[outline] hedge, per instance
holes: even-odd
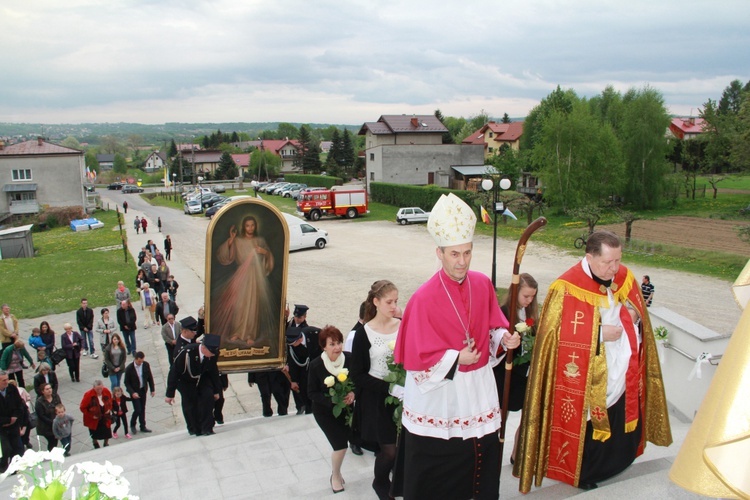
[[[430,211],[441,195],[452,193],[459,197],[472,207],[478,207],[477,198],[477,194],[473,192],[461,190],[454,190],[433,185],[419,186],[372,182],[370,184],[370,200],[395,206],[402,207],[416,206],[428,211]]]
[[[297,174],[287,173],[283,175],[286,182],[305,184],[310,187],[321,187],[330,188],[333,186],[343,184],[343,179],[338,177],[307,174]]]

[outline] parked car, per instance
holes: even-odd
[[[431,212],[426,212],[418,207],[407,207],[405,208],[400,208],[397,213],[396,220],[399,224],[404,225],[410,223],[427,222]]]
[[[202,198],[203,207],[205,208],[210,207],[219,202],[228,199],[221,195],[215,193],[210,195],[204,195]]]
[[[228,198],[223,201],[217,202],[205,210],[204,215],[207,217],[211,218],[224,206],[232,202]]]
[[[196,187],[197,188],[192,188],[182,193],[182,197],[185,199],[196,196],[196,195],[200,195],[201,190],[202,191],[204,195],[212,194],[214,192],[210,189],[205,187],[200,188],[200,189]]]
[[[328,235],[327,231],[320,230],[303,220],[290,214],[284,213],[284,216],[288,225],[290,238],[289,243],[289,252],[306,248],[314,248],[323,249],[328,242]]]
[[[270,182],[259,188],[259,192],[263,192],[265,193],[269,192],[269,190],[274,188],[277,184],[280,184],[277,182]]]
[[[136,185],[133,185],[129,184],[122,187],[122,194],[139,193],[143,193],[144,189],[139,187]]]
[[[187,200],[184,205],[184,214],[194,214],[201,213],[202,211],[200,200]]]
[[[282,183],[277,183],[274,187],[266,190],[266,193],[275,195],[279,195],[281,191],[282,190],[287,186],[291,184],[292,183],[286,182],[280,182]]]
[[[123,188],[124,184],[125,183],[119,182],[115,182],[108,185],[108,190],[120,190]]]
[[[222,185],[223,184],[220,184],[212,186],[212,188],[215,193],[222,193],[226,192],[226,186]]]
[[[294,197],[294,193],[298,194],[300,190],[306,188],[306,184],[294,183],[283,188],[279,194],[283,197],[290,198]]]

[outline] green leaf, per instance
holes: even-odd
[[[342,411],[342,407],[340,407],[339,405],[335,405],[332,412],[334,416],[335,417],[339,417]]]

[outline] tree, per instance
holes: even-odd
[[[113,167],[113,171],[116,173],[123,174],[127,173],[127,163],[123,155],[117,153],[114,158]]]
[[[281,167],[281,158],[272,152],[264,149],[257,149],[251,152],[250,163],[248,169],[249,173],[254,176],[259,180],[268,180],[275,177],[279,174]]]
[[[319,174],[322,170],[322,164],[320,158],[320,148],[319,143],[312,137],[308,126],[304,125],[300,129],[299,140],[299,147],[297,156],[294,161],[294,166],[301,169],[303,173]]]
[[[504,113],[500,123],[507,124],[511,123],[511,120],[508,114],[506,113]]]
[[[234,160],[229,152],[223,152],[220,158],[219,164],[217,168],[215,178],[218,180],[226,179],[229,180],[236,178],[239,174],[237,166]]]
[[[505,148],[498,155],[493,155],[485,160],[485,165],[492,165],[499,174],[511,180],[512,184],[512,189],[516,189],[519,180],[523,171],[524,161],[522,160],[520,152],[511,148]]]
[[[573,104],[579,100],[574,91],[570,89],[563,91],[558,84],[557,89],[546,97],[535,107],[529,112],[524,123],[524,132],[520,140],[520,146],[522,150],[532,151],[537,141],[543,122],[551,113],[556,112],[566,115],[571,113],[573,109]]]
[[[745,97],[742,82],[736,79],[731,82],[724,90],[718,104],[717,112],[721,115],[737,115],[740,111],[743,101]]]
[[[627,181],[624,190],[625,199],[639,209],[652,208],[657,207],[663,194],[664,178],[668,171],[666,156],[669,151],[669,144],[664,132],[669,126],[670,118],[662,95],[654,89],[647,86],[639,90],[631,89],[623,99],[624,107],[623,119],[619,134],[625,161],[625,172]]]
[[[355,168],[356,156],[351,132],[345,128],[342,138],[341,136],[341,152],[339,161],[347,173],[347,177],[352,177],[356,175]]]
[[[174,140],[175,139],[172,139],[168,150],[168,158],[172,158],[176,157],[178,153],[176,144]]]
[[[586,100],[577,100],[569,112],[557,109],[549,111],[544,117],[540,117],[536,143],[531,156],[534,164],[538,165],[540,177],[545,187],[545,197],[549,203],[559,204],[563,211],[589,204],[599,204],[613,195],[619,193],[623,183],[624,167],[619,143],[610,125],[601,122],[592,115]]]
[[[625,240],[629,243],[631,239],[632,226],[634,222],[642,219],[639,215],[634,212],[627,211],[622,209],[618,207],[619,208],[615,208],[615,213],[624,221],[626,225]]]
[[[73,136],[69,136],[60,143],[61,147],[62,146],[73,149],[77,149],[80,150],[81,148],[79,141],[74,137]]]
[[[601,206],[593,204],[589,204],[578,208],[569,210],[567,211],[568,215],[577,219],[582,219],[586,222],[588,229],[588,233],[589,235],[593,234],[596,225],[601,218],[603,211]]]
[[[290,140],[295,139],[301,139],[300,134],[301,130],[289,123],[279,123],[277,130],[277,139],[286,139]]]
[[[452,133],[449,128],[448,131],[443,133],[442,138],[442,144],[454,144],[454,138]],[[440,110],[436,109],[434,113],[435,117],[447,128],[445,119]]]

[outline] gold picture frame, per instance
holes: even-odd
[[[289,245],[289,230],[283,214],[272,204],[256,198],[245,198],[229,203],[215,214],[207,229],[206,250],[205,321],[206,332],[221,336],[218,365],[223,373],[271,370],[283,367],[286,361],[285,326],[285,308]]]

